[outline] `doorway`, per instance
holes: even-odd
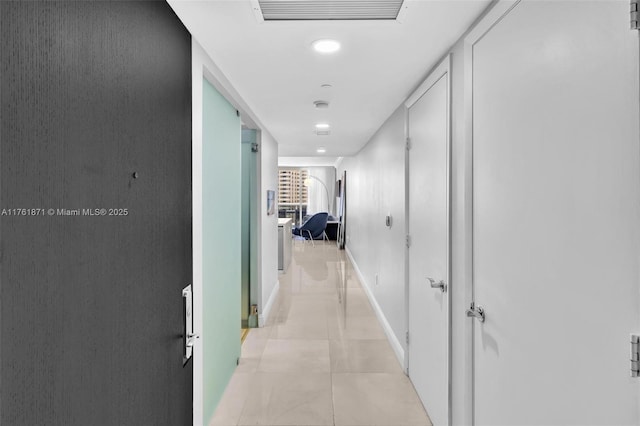
[[[451,331],[449,287],[451,283],[450,254],[449,178],[450,170],[450,80],[449,76],[450,60],[449,55],[433,72],[405,104],[408,108],[408,159],[409,249],[409,306],[408,373],[433,423],[446,426],[450,421],[450,347]]]
[[[259,150],[257,141],[258,135],[257,130],[242,127],[241,138],[242,174],[241,183],[241,222],[242,226],[241,241],[241,341],[245,338],[250,328],[258,327],[257,302],[257,297],[256,293],[258,277],[258,242],[259,238],[258,221],[258,206],[260,201],[258,197],[258,176],[257,169],[259,158]]]

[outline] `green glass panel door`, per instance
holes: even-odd
[[[241,124],[235,108],[204,78],[203,91],[203,279],[203,306],[204,420],[208,424],[240,357],[241,278],[241,215],[237,212],[241,211]]]

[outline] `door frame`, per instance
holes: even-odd
[[[473,122],[473,55],[475,45],[496,25],[518,5],[521,0],[497,0],[480,20],[469,32],[464,39],[464,142],[464,168],[465,172],[464,193],[464,202],[466,207],[464,211],[464,250],[465,254],[464,271],[464,304],[465,308],[469,307],[474,299],[474,187],[473,175],[474,167]],[[476,325],[472,317],[466,321],[465,332],[465,372],[465,392],[464,419],[464,424],[475,425],[475,403],[474,382],[475,373],[474,358],[474,333]],[[459,313],[464,316],[464,311]]]
[[[256,130],[256,141],[258,145],[255,173],[255,189],[256,227],[255,242],[256,246],[256,262],[253,266],[257,269],[253,288],[260,315],[263,315],[263,299],[262,295],[265,272],[263,268],[263,233],[267,217],[261,214],[261,198],[263,179],[262,175],[264,158],[263,149],[264,144],[273,139],[268,133],[262,123],[197,40],[192,39],[192,156],[193,262],[193,300],[194,332],[202,337],[194,343],[193,360],[194,365],[193,380],[193,426],[203,425],[204,408],[203,379],[204,370],[202,341],[207,337],[202,334],[203,322],[203,307],[202,297],[203,275],[202,239],[203,223],[202,209],[203,169],[201,154],[203,145],[203,80],[205,79],[239,112],[241,121],[249,128]],[[277,275],[277,261],[273,264]]]
[[[452,58],[449,52],[430,72],[427,77],[407,99],[404,103],[405,109],[405,138],[408,144],[405,154],[405,189],[406,235],[411,239],[410,218],[410,151],[411,145],[410,108],[416,103],[437,83],[443,78],[446,78],[447,127],[446,146],[447,155],[446,162],[446,203],[447,237],[447,272],[446,276],[447,290],[446,295],[447,319],[447,422],[450,426],[452,419],[452,299],[451,295],[452,283],[452,205],[451,189],[452,173],[452,109],[451,100],[452,96],[451,73]],[[405,296],[407,335],[409,335],[410,325],[410,268],[409,243],[405,249]],[[404,364],[405,372],[410,378],[409,372],[410,360],[409,342],[407,342]]]

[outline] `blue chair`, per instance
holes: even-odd
[[[310,239],[315,247],[315,245],[313,242],[314,239],[319,239],[324,237],[328,219],[328,212],[321,212],[313,215],[303,223],[300,227],[296,227],[292,229],[292,234],[303,237],[305,240]]]

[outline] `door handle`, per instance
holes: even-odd
[[[484,322],[486,318],[485,313],[482,307],[478,306],[476,307],[474,302],[471,302],[470,308],[466,310],[466,316],[468,317],[472,317],[477,319],[482,323]]]
[[[183,365],[185,365],[192,356],[193,352],[193,347],[199,336],[193,332],[193,297],[192,288],[191,284],[182,289],[183,311],[184,316],[183,331]]]
[[[442,280],[441,280],[438,282],[436,282],[433,278],[429,277],[426,278],[430,281],[430,284],[431,288],[439,288],[443,293],[447,291],[447,287],[446,283]]]

